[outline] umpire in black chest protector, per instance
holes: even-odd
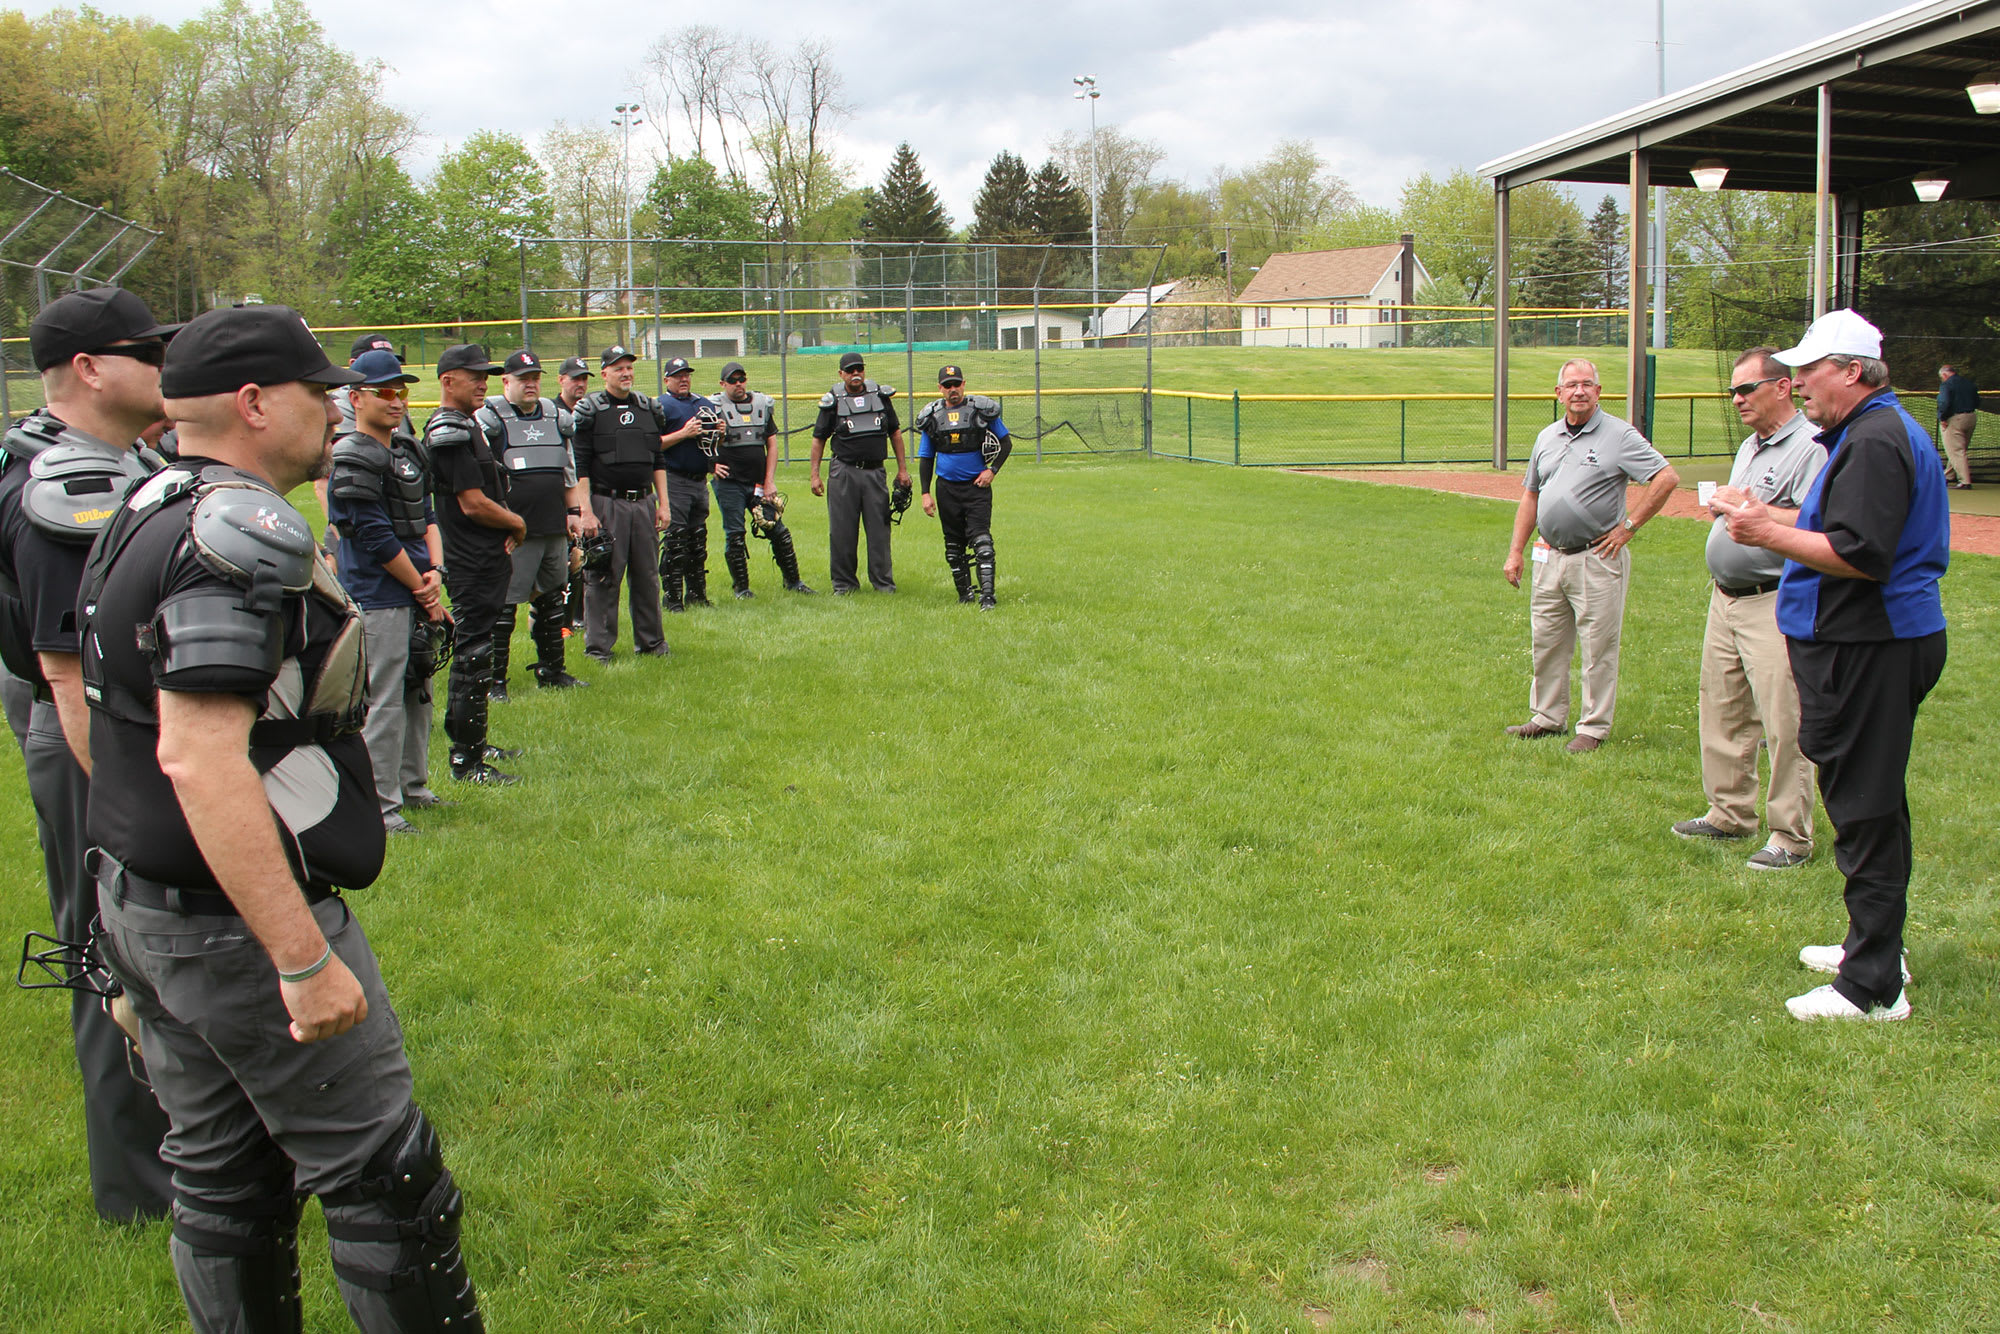
[[[946,545],[946,558],[960,603],[973,602],[973,576],[976,571],[979,608],[989,611],[995,607],[995,550],[991,534],[992,484],[1011,451],[1011,440],[996,399],[965,393],[963,372],[957,365],[941,367],[938,378],[943,396],[927,405],[918,416],[920,473],[924,513],[940,519]],[[938,487],[935,501],[931,491],[934,476]]]
[[[317,557],[307,524],[283,496],[327,468],[335,409],[325,389],[357,378],[330,363],[300,316],[281,306],[213,310],[190,323],[171,349],[161,381],[183,458],[139,486],[94,547],[81,594],[83,676],[92,712],[91,751],[97,776],[88,813],[107,963],[131,995],[155,1089],[172,1125],[162,1152],[174,1174],[172,1262],[196,1331],[298,1331],[301,1326],[296,1229],[303,1195],[321,1199],[339,1290],[356,1325],[367,1332],[483,1329],[458,1242],[462,1204],[435,1132],[415,1103],[401,1030],[366,935],[338,891],[368,886],[381,870],[385,838],[360,725],[365,701],[360,615]]]
[[[768,542],[787,591],[807,595],[815,592],[800,577],[794,540],[782,519],[783,497],[775,489],[777,454],[772,445],[778,430],[774,399],[749,387],[746,369],[738,362],[728,362],[721,371],[721,390],[711,400],[722,420],[723,435],[714,469],[713,489],[723,516],[726,561],[735,597],[743,600],[754,596],[749,584],[748,529]]]
[[[484,402],[489,375],[500,368],[479,345],[454,345],[441,353],[438,364],[441,405],[427,422],[424,440],[431,462],[437,519],[446,560],[445,581],[457,629],[448,680],[445,730],[450,743],[450,773],[459,781],[503,785],[518,781],[488,761],[520,754],[489,745],[487,735],[496,625],[513,579],[512,551],[527,537],[523,519],[506,505],[506,481],[481,429],[472,418]]]
[[[159,366],[175,326],[160,326],[140,298],[116,287],[63,296],[45,308],[30,329],[30,345],[48,403],[7,434],[0,460],[0,660],[32,689],[33,703],[21,744],[30,795],[40,824],[50,906],[57,938],[80,945],[88,941],[97,910],[95,885],[85,865],[89,762],[88,718],[79,663],[77,596],[90,547],[129,492],[155,469],[134,446],[139,433],[160,418]],[[168,1124],[152,1093],[135,1078],[129,1042],[99,996],[76,990],[70,997],[73,1035],[81,1076],[92,1194],[100,1215],[116,1222],[166,1214],[170,1186],[158,1149]]]
[[[891,495],[883,470],[888,450],[892,445],[898,465],[895,489],[902,506],[907,508],[912,488],[892,387],[878,384],[866,376],[864,359],[857,353],[846,353],[840,359],[841,382],[821,398],[813,433],[808,481],[814,495],[828,497],[830,574],[834,594],[850,594],[858,589],[857,566],[860,529],[866,530],[869,583],[878,591],[894,592],[890,531]],[[828,482],[822,483],[819,464],[830,441],[833,453]]]
[[[576,405],[573,446],[578,474],[587,480],[597,520],[611,539],[610,564],[586,574],[586,656],[609,663],[618,633],[620,584],[628,583],[634,650],[641,655],[665,657],[669,651],[664,639],[657,534],[669,528],[671,510],[660,448],[664,425],[654,401],[632,389],[636,356],[618,344],[601,354],[604,388],[584,396]]]

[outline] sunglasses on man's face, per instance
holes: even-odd
[[[406,401],[409,397],[409,385],[401,383],[362,386],[364,390],[384,400],[397,401]]]
[[[166,344],[161,341],[111,345],[91,350],[90,356],[118,356],[137,360],[154,367],[163,367],[166,351]]]
[[[747,376],[739,375],[727,378],[724,383],[732,385],[739,385],[747,383]]]
[[[1732,397],[1746,398],[1763,385],[1776,383],[1788,377],[1769,377],[1753,381],[1730,386],[1729,392]]]

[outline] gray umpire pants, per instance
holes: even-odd
[[[145,1070],[99,996],[74,991],[69,994],[74,1042],[81,1074],[92,1192],[99,1214],[113,1221],[165,1216],[170,1202],[170,1174],[159,1156],[168,1121],[150,1089],[135,1076]],[[85,865],[88,780],[66,744],[55,705],[40,700],[33,702],[29,729],[22,748],[29,788],[41,829],[54,934],[65,941],[86,942],[98,910],[94,880]]]
[[[406,679],[414,608],[365,609],[362,614],[367,671],[368,714],[362,730],[370,758],[379,806],[385,818],[403,806],[406,792],[427,790],[428,733],[432,714],[427,682],[413,690]]]
[[[877,591],[894,592],[890,529],[890,494],[885,465],[862,466],[831,459],[827,493],[829,524],[829,554],[831,583],[836,594],[858,590],[857,565],[860,532],[866,530],[868,579]]]
[[[609,568],[586,575],[586,653],[609,655],[619,635],[619,584],[626,582],[631,611],[634,650],[644,653],[665,645],[655,517],[658,508],[652,500],[629,500],[595,491],[591,498],[596,517],[613,542]]]

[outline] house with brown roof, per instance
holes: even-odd
[[[1385,347],[1407,345],[1407,327],[1402,314],[1431,276],[1414,253],[1414,235],[1405,232],[1398,243],[1307,252],[1283,252],[1270,256],[1238,297],[1243,345],[1282,347]]]

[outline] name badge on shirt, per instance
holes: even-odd
[[[1548,563],[1551,549],[1544,539],[1537,538],[1534,542],[1530,553],[1532,561],[1536,563]]]

